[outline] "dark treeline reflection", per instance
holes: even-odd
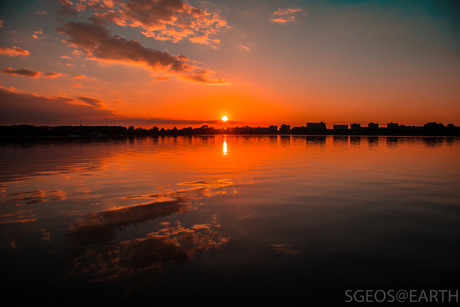
[[[428,147],[436,147],[441,146],[444,144],[451,145],[455,141],[455,137],[394,137],[360,136],[340,136],[332,136],[332,144],[344,146],[349,144],[352,147],[359,147],[364,140],[370,148],[378,148],[379,142],[385,142],[386,146],[392,148],[396,148],[400,145],[407,144],[417,144],[421,143]],[[312,146],[325,146],[328,138],[327,136],[292,136],[297,140],[305,140],[306,144]],[[281,142],[285,143],[288,141],[281,136]]]

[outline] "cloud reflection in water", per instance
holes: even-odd
[[[227,179],[220,180],[187,182],[179,185],[194,185],[196,188],[162,193],[124,196],[128,199],[155,199],[151,202],[91,213],[73,223],[66,239],[73,246],[74,252],[68,274],[68,278],[83,278],[93,282],[115,282],[123,280],[123,285],[129,288],[137,283],[131,283],[136,277],[149,278],[153,282],[156,277],[165,264],[183,263],[192,258],[195,253],[219,247],[228,242],[229,237],[221,233],[220,226],[215,215],[208,223],[196,224],[189,227],[184,227],[179,220],[159,223],[162,228],[143,236],[120,242],[116,242],[117,229],[128,226],[158,219],[191,210],[197,200],[220,194],[217,189],[232,185],[232,181]]]

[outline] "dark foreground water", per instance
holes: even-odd
[[[241,305],[247,302],[275,302],[317,306],[326,303],[340,304],[351,300],[349,294],[364,291],[459,289],[460,263],[460,139],[449,137],[219,136],[116,139],[56,139],[0,141],[0,263],[3,298],[9,297],[15,301],[52,302],[65,306],[74,302],[122,302],[126,304],[141,301],[143,305],[183,303],[218,306],[231,302]]]

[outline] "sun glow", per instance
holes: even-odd
[[[228,121],[228,116],[224,115],[224,117],[223,115],[221,119],[223,119],[221,120],[225,122]]]

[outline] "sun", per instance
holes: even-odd
[[[225,122],[228,121],[228,116],[224,115],[224,117],[223,115],[221,119],[223,119],[221,120]]]

